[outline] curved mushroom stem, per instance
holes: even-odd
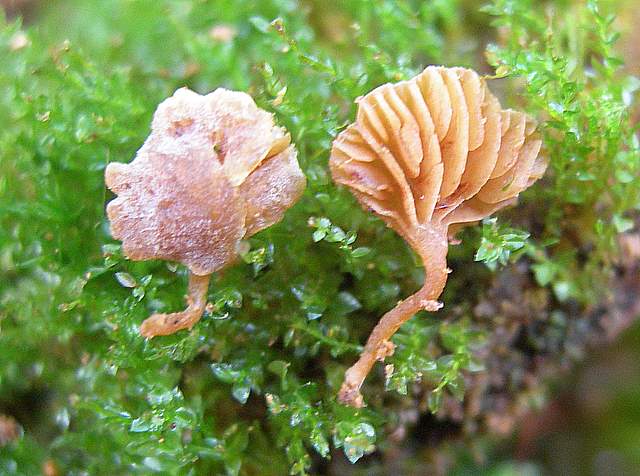
[[[147,338],[152,338],[155,336],[169,335],[183,329],[191,329],[200,319],[206,307],[208,288],[211,275],[205,275],[201,276],[190,272],[189,277],[188,295],[187,300],[188,307],[182,312],[166,314],[155,314],[146,319],[142,324],[140,328],[140,334]]]
[[[425,283],[421,289],[411,296],[400,302],[380,319],[371,333],[364,349],[358,361],[346,371],[344,380],[339,393],[338,398],[341,403],[355,407],[363,407],[364,403],[360,390],[363,383],[376,361],[384,361],[385,357],[392,355],[394,351],[394,345],[389,340],[404,323],[420,310],[434,312],[440,309],[443,305],[437,301],[445,286],[449,270],[446,263],[447,247],[447,226],[441,226],[429,225],[422,228],[413,234],[416,238],[408,240],[421,257],[425,268]]]

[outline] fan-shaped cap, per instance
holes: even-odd
[[[19,438],[23,431],[19,424],[13,417],[0,414],[0,448],[15,440]]]
[[[446,261],[449,226],[478,220],[513,202],[519,193],[543,175],[547,163],[538,155],[541,145],[533,121],[521,113],[502,109],[498,101],[488,89],[484,80],[471,70],[460,68],[429,67],[411,80],[381,86],[359,99],[356,121],[334,140],[329,166],[335,181],[347,186],[363,206],[374,211],[401,235],[421,256],[426,274],[422,288],[387,312],[373,329],[357,362],[347,370],[338,397],[341,402],[358,407],[364,405],[360,387],[376,361],[384,359],[394,347],[390,339],[402,324],[419,310],[436,311],[443,306],[437,300],[445,287],[449,271]]]
[[[543,175],[546,165],[545,160],[539,156],[541,141],[535,131],[535,123],[522,113],[503,109],[482,78],[470,69],[435,67],[431,66],[410,80],[381,86],[359,99],[356,121],[340,134],[334,142],[330,162],[331,171],[335,181],[349,187],[363,206],[371,209],[406,238],[415,229],[430,222],[447,225],[478,220],[513,202],[516,196]]]
[[[110,163],[105,172],[106,185],[119,196],[107,205],[107,212],[114,238],[122,240],[125,254],[135,260],[158,258],[183,262],[194,274],[202,275],[209,274],[224,267],[236,258],[239,241],[279,221],[286,210],[298,200],[305,188],[305,178],[297,163],[296,152],[286,131],[275,125],[271,114],[258,108],[248,94],[220,89],[204,96],[183,88],[159,105],[153,119],[151,134],[130,164]]]

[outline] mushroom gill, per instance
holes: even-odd
[[[359,99],[356,120],[334,140],[330,161],[332,176],[337,183],[347,186],[363,207],[373,211],[406,240],[422,259],[426,273],[424,286],[384,315],[375,326],[359,359],[346,373],[339,397],[342,402],[354,406],[363,406],[360,388],[376,360],[382,360],[394,351],[389,340],[402,324],[420,310],[435,311],[443,306],[437,301],[444,288],[449,271],[446,260],[449,226],[477,221],[516,201],[517,195],[542,176],[547,163],[539,154],[541,142],[532,119],[517,111],[503,109],[482,78],[470,69],[431,66],[410,80],[381,86]]]

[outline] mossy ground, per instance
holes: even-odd
[[[395,462],[408,474],[426,464],[425,447],[450,452],[441,435],[464,430],[467,454],[490,451],[484,432],[494,429],[481,415],[455,414],[455,401],[466,398],[487,403],[493,389],[476,384],[488,370],[509,376],[503,393],[529,409],[521,394],[544,401],[546,386],[522,384],[523,368],[541,354],[554,363],[577,360],[589,340],[592,310],[608,298],[607,285],[620,271],[619,235],[632,232],[640,205],[639,144],[629,118],[640,82],[625,73],[615,50],[617,24],[610,15],[625,2],[496,0],[480,9],[475,1],[451,1],[135,0],[47,1],[33,12],[29,24],[6,20],[0,22],[0,321],[0,411],[15,416],[26,431],[18,441],[0,449],[0,474],[38,474],[46,464],[64,474],[271,474],[337,472],[383,473],[400,450],[404,457]],[[364,410],[343,407],[334,401],[343,374],[379,316],[397,300],[416,290],[423,278],[416,259],[398,237],[330,181],[327,164],[331,140],[354,116],[353,100],[381,83],[410,77],[429,64],[462,65],[502,77],[491,84],[506,106],[525,109],[539,119],[551,165],[545,180],[523,195],[518,207],[481,226],[466,230],[450,255],[451,274],[440,313],[414,317],[393,339],[398,347],[385,376],[382,364],[366,382]],[[249,92],[290,131],[309,183],[304,197],[279,224],[255,236],[242,262],[213,279],[209,297],[214,307],[192,331],[146,342],[138,333],[139,323],[152,312],[181,309],[186,288],[186,269],[166,262],[129,262],[109,235],[103,207],[111,197],[104,188],[103,171],[109,161],[129,161],[148,133],[155,105],[182,85],[203,93],[221,86]],[[506,297],[530,310],[531,322],[512,340],[500,338],[514,314],[495,307],[478,308],[509,275],[521,287]],[[220,38],[211,28],[230,26],[230,39]],[[503,345],[504,360],[489,351]],[[503,466],[485,471],[503,475]]]

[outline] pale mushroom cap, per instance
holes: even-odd
[[[305,178],[297,164],[297,154],[294,146],[289,146],[283,151],[262,163],[239,187],[239,193],[244,198],[246,205],[246,236],[251,236],[281,220],[285,211],[302,195],[306,183]]]
[[[264,159],[274,156],[286,148],[290,142],[290,137],[284,129],[275,125],[272,114],[258,108],[253,99],[248,94],[220,88],[204,96],[198,94],[186,88],[181,88],[159,105],[154,115],[149,146],[165,154],[176,149],[201,150],[208,148],[214,149],[214,155],[223,166],[223,171],[232,186],[239,186],[247,177]]]
[[[470,69],[430,66],[411,80],[380,86],[358,100],[357,120],[334,140],[330,163],[334,181],[349,187],[362,205],[373,210],[403,235],[428,222],[448,224],[476,221],[513,202],[516,196],[543,175],[547,162],[539,156],[541,141],[535,131],[535,123],[523,113],[502,109],[497,99],[488,89],[484,80]]]
[[[237,254],[236,247],[244,235],[244,211],[235,190],[221,173],[220,165],[205,155],[185,154],[179,157],[141,151],[130,165],[110,163],[106,171],[106,184],[119,196],[108,204],[107,211],[113,237],[122,241],[124,253],[132,260],[160,259],[183,262],[195,274],[204,275],[220,269],[233,260]]]
[[[258,108],[248,94],[220,89],[204,96],[183,88],[159,105],[153,119],[151,133],[131,164],[110,163],[105,172],[106,185],[119,196],[107,205],[107,212],[114,238],[122,240],[124,253],[133,260],[163,259],[183,262],[195,275],[209,274],[228,265],[237,257],[239,241],[279,221],[286,210],[300,198],[305,186],[305,178],[298,165],[295,148],[285,130],[275,125],[271,114]]]

